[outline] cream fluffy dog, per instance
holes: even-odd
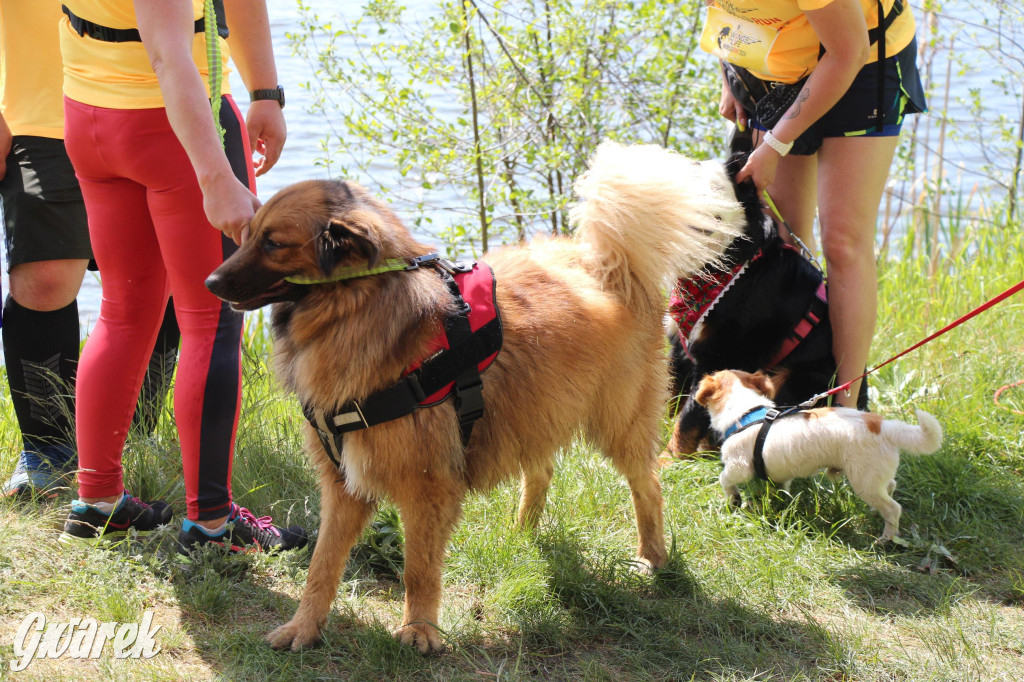
[[[776,421],[762,446],[766,475],[787,491],[792,478],[810,476],[824,468],[832,478],[845,473],[856,494],[883,517],[885,524],[880,540],[889,540],[897,534],[902,507],[892,498],[901,449],[910,454],[932,454],[942,442],[942,427],[932,415],[917,409],[918,426],[847,408],[816,408],[804,410]],[[760,407],[774,408],[775,386],[770,378],[760,372],[753,374],[739,371],[726,370],[704,377],[694,399],[709,410],[713,428],[722,433],[739,424],[745,414]],[[754,477],[753,450],[760,426],[755,425],[738,431],[726,439],[720,450],[724,468],[719,480],[728,498],[737,507],[741,502],[738,486]]]

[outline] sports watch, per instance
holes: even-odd
[[[283,87],[279,85],[275,88],[265,89],[258,89],[251,92],[250,97],[251,102],[262,100],[273,100],[278,102],[282,109],[285,105],[285,96]]]

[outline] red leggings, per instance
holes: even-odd
[[[174,393],[174,413],[180,439],[188,518],[195,520],[215,519],[228,514],[231,499],[230,474],[241,399],[240,349],[242,317],[204,288],[204,279],[234,251],[235,245],[207,221],[197,177],[185,152],[171,128],[164,109],[122,110],[93,107],[65,98],[66,146],[82,188],[87,211],[92,248],[102,276],[102,297],[99,318],[83,350],[77,376],[76,415],[80,497],[92,498],[116,495],[123,491],[122,452],[146,369],[169,295],[173,295],[174,309],[181,332],[181,348]],[[226,130],[225,150],[237,177],[254,191],[255,185],[248,139],[240,113],[230,97],[223,98],[221,122]]]

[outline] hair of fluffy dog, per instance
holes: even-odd
[[[350,549],[380,498],[395,502],[406,529],[405,608],[396,636],[424,652],[444,648],[437,628],[443,554],[468,490],[486,490],[517,475],[522,485],[517,524],[533,525],[542,514],[557,451],[581,434],[599,448],[629,483],[637,519],[639,562],[655,568],[666,560],[656,451],[668,382],[661,325],[666,281],[713,258],[742,229],[742,211],[720,166],[696,164],[666,149],[602,145],[580,187],[587,200],[572,211],[579,229],[575,238],[545,237],[488,252],[483,259],[493,267],[504,338],[502,351],[482,376],[485,412],[464,449],[452,400],[343,437],[342,472],[334,467],[308,424],[306,446],[320,475],[322,525],[302,600],[293,619],[267,636],[273,647],[300,648],[317,642]],[[329,411],[394,383],[406,368],[421,358],[452,304],[446,285],[430,267],[296,288],[286,278],[316,278],[331,268],[367,262],[368,241],[379,259],[408,258],[429,252],[383,204],[352,183],[311,181],[283,190],[254,215],[249,240],[208,279],[212,291],[242,307],[274,302],[275,374],[305,404]],[[251,282],[264,282],[265,291],[255,291]],[[321,240],[331,249],[325,261]]]
[[[918,425],[884,419],[879,415],[848,408],[811,408],[775,421],[763,446],[763,456],[767,475],[786,490],[793,478],[810,476],[825,468],[831,476],[846,475],[855,493],[882,515],[886,525],[880,539],[891,539],[898,531],[901,506],[892,498],[901,449],[908,454],[921,455],[934,453],[942,443],[942,428],[933,416],[922,410],[916,410]],[[704,377],[694,398],[709,410],[714,428],[722,433],[753,408],[776,406],[770,398],[776,391],[772,378],[761,372],[752,373],[724,370]],[[754,478],[753,449],[760,427],[755,426],[738,432],[723,443],[721,453],[724,467],[719,480],[727,497],[735,506],[740,500],[738,485]]]
[[[677,276],[695,272],[708,264],[716,263],[727,246],[742,233],[745,223],[743,206],[737,202],[731,181],[720,163],[696,161],[653,145],[626,146],[606,141],[599,146],[589,169],[576,180],[573,188],[584,200],[571,210],[570,219],[577,227],[577,238],[589,244],[594,256],[591,268],[607,286],[630,297],[632,286],[640,285],[644,290],[641,296],[648,297],[669,287]]]

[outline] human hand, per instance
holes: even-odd
[[[203,186],[204,210],[211,225],[223,232],[240,246],[248,235],[249,222],[261,203],[255,195],[232,175],[221,175]]]
[[[3,180],[6,175],[6,158],[10,153],[12,146],[13,137],[9,127],[2,115],[0,115],[0,180]]]
[[[753,181],[759,194],[773,182],[781,156],[773,149],[765,144],[760,144],[749,156],[745,164],[736,175],[736,182],[740,183],[750,177]]]
[[[261,156],[253,161],[256,176],[260,176],[268,171],[275,165],[279,158],[287,136],[286,125],[282,109],[278,102],[274,100],[258,100],[250,103],[246,118],[246,124],[252,151]]]
[[[722,92],[720,100],[719,111],[723,117],[735,123],[740,132],[745,132],[748,122],[748,117],[746,111],[740,103],[736,100],[728,86],[723,80]]]

